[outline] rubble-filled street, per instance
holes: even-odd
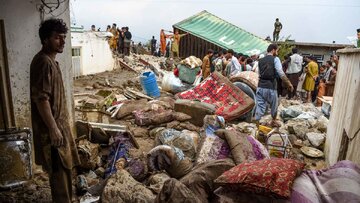
[[[0,0],[0,203],[52,202],[57,203],[334,203],[342,202],[360,203],[360,104],[360,30],[353,19],[360,19],[359,2],[352,0],[333,2],[318,0],[290,1],[282,0],[270,1],[260,0],[255,2],[247,0],[199,1],[141,0],[137,1],[91,0]]]
[[[255,123],[245,122],[238,118],[225,122],[222,117],[213,115],[217,107],[197,102],[179,99],[174,94],[161,90],[161,97],[154,99],[145,95],[142,89],[139,76],[141,72],[152,69],[159,74],[157,76],[160,88],[166,74],[172,73],[160,68],[167,63],[165,58],[161,58],[137,55],[117,60],[137,71],[121,67],[115,70],[82,77],[74,80],[74,95],[77,135],[76,142],[82,163],[79,167],[74,182],[80,202],[95,202],[100,199],[104,202],[134,202],[141,201],[148,202],[159,201],[161,189],[165,181],[171,178],[182,180],[184,176],[197,172],[196,168],[213,163],[222,167],[227,166],[227,162],[222,163],[215,161],[227,158],[238,164],[245,160],[258,160],[271,157],[285,157],[294,159],[306,163],[304,169],[310,169],[319,170],[325,168],[324,156],[323,152],[328,121],[321,111],[312,104],[302,102],[298,100],[291,100],[281,99],[278,118],[281,126],[273,129],[269,125],[271,118],[270,114],[261,119],[259,129]],[[1,195],[1,199],[30,202],[37,200],[41,202],[50,200],[51,196],[46,174],[39,172],[35,172],[34,179],[23,187]],[[248,136],[247,140],[252,139],[262,152],[262,159],[257,156],[254,143],[249,147],[245,140],[239,143],[242,147],[237,150],[236,143],[245,138],[236,141],[236,136]],[[223,135],[213,134],[217,129],[223,129]],[[212,196],[212,191],[208,191],[207,196]],[[190,185],[192,180],[187,180]]]

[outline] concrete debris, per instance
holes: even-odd
[[[95,203],[99,201],[100,200],[100,196],[92,196],[91,194],[87,193],[85,195],[81,197],[80,202],[81,203]]]
[[[319,148],[322,144],[324,144],[326,136],[325,135],[325,134],[320,133],[308,132],[310,133],[306,133],[306,137],[309,141],[313,147]]]
[[[321,116],[315,121],[317,121],[315,125],[312,126],[320,131],[320,132],[325,133],[327,132],[327,126],[329,122],[329,121],[325,116]]]
[[[293,119],[291,120],[290,120],[285,124],[290,134],[294,134],[299,138],[303,140],[305,139],[305,137],[306,133],[311,132],[311,126],[309,122],[307,120],[303,119]]]

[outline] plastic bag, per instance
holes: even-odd
[[[164,129],[157,138],[160,142],[161,143],[165,145],[173,146],[182,150],[185,156],[191,158],[189,159],[194,159],[196,155],[197,151],[197,144],[195,144],[195,140],[193,138],[194,136],[196,140],[198,143],[199,136],[196,132],[192,132],[187,130],[182,131],[182,132],[172,129]]]
[[[165,74],[163,78],[161,88],[162,86],[162,90],[173,93],[176,93],[181,92],[186,90],[186,88],[185,86],[178,77],[175,76],[174,73],[170,72],[166,74]]]

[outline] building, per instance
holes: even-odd
[[[103,72],[113,70],[115,66],[115,61],[113,57],[112,52],[109,47],[108,41],[109,33],[103,32],[88,31],[84,31],[83,27],[78,27],[72,26],[71,29],[72,60],[73,74],[74,78],[75,77]]]
[[[183,33],[188,33],[190,34],[180,39],[179,53],[181,58],[187,57],[191,55],[201,58],[205,55],[208,49],[212,49],[216,51],[231,49],[238,53],[250,55],[262,53],[265,53],[267,48],[270,43],[269,42],[230,23],[206,11],[203,11],[199,13],[173,25],[174,29],[178,29],[180,34]]]
[[[307,56],[312,55],[316,58],[319,63],[322,64],[329,60],[332,54],[333,56],[338,49],[342,49],[348,47],[353,47],[353,45],[349,44],[338,44],[318,43],[310,43],[302,42],[288,41],[289,44],[294,45],[303,56]],[[276,42],[279,44],[285,43],[283,42]]]

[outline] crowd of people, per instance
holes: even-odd
[[[338,65],[338,58],[335,54],[323,65],[319,66],[318,62],[314,56],[303,56],[299,54],[297,49],[293,48],[291,53],[285,56],[281,62],[278,56],[278,45],[272,44],[268,47],[267,54],[249,56],[241,53],[236,53],[232,50],[225,50],[217,52],[210,49],[203,59],[202,70],[203,79],[207,78],[211,72],[217,71],[230,78],[244,71],[251,71],[256,72],[259,76],[259,82],[256,94],[257,105],[256,109],[255,120],[259,120],[264,115],[267,104],[270,104],[272,115],[275,121],[278,101],[279,96],[289,99],[300,99],[306,102],[312,102],[318,106],[322,104],[318,97],[325,96],[333,96],[335,82]]]
[[[132,41],[132,35],[130,31],[129,32],[129,27],[117,27],[117,26],[114,22],[112,26],[108,25],[106,31],[112,33],[113,36],[109,39],[109,43],[110,47],[113,52],[117,52],[126,56],[129,56],[130,54],[131,46],[133,42]]]
[[[319,96],[333,96],[334,87],[338,62],[338,57],[335,55],[331,56],[330,60],[320,66],[318,62],[314,56],[303,56],[299,54],[297,48],[293,48],[291,53],[285,56],[283,61],[281,63],[282,69],[294,88],[294,91],[288,91],[284,86],[283,82],[280,77],[276,77],[277,83],[277,91],[279,96],[286,97],[289,99],[303,99],[307,102],[315,102],[318,95]],[[217,71],[222,73],[224,76],[231,77],[243,71],[252,71],[259,74],[259,60],[265,57],[264,54],[248,56],[241,53],[236,53],[232,50],[224,50],[217,52],[210,49],[203,59],[202,72],[204,79],[209,76],[211,72]],[[304,92],[307,93],[305,98],[304,97]],[[317,101],[317,105],[322,104]]]
[[[176,29],[174,33],[170,31],[165,31],[164,29],[161,29],[160,34],[160,46],[158,47],[157,41],[153,35],[152,39],[150,41],[150,45],[151,55],[158,56],[163,56],[168,57],[179,58],[179,46],[181,38],[187,35],[188,35],[188,33],[182,34],[181,35],[177,29]],[[167,38],[168,39],[170,40],[168,42]],[[168,32],[168,34],[164,33]]]

